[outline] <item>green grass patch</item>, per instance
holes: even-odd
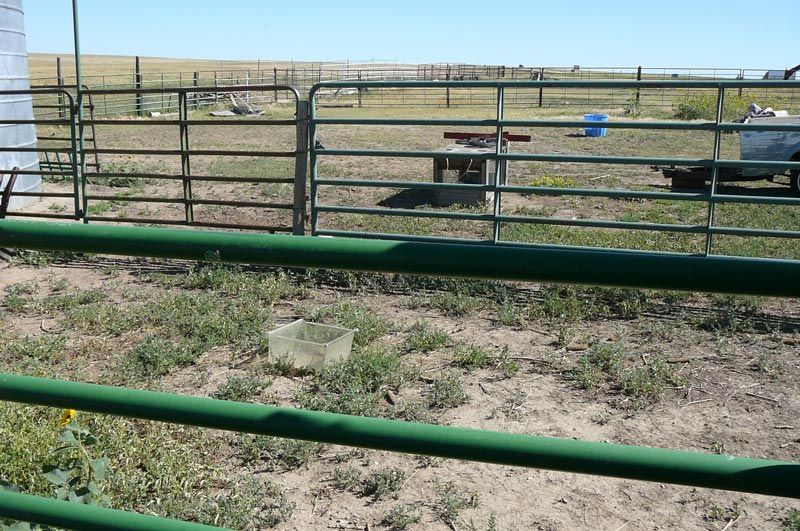
[[[330,412],[374,417],[381,415],[383,399],[387,391],[398,391],[402,385],[411,378],[411,371],[403,366],[401,358],[393,351],[380,348],[371,347],[364,349],[358,349],[346,360],[327,366],[314,380],[313,389],[301,391],[297,397],[301,407]]]
[[[449,335],[446,331],[431,327],[425,320],[418,321],[409,329],[406,341],[406,346],[409,351],[415,351],[425,353],[437,350],[443,347],[448,343]]]
[[[463,388],[463,383],[461,377],[454,372],[450,372],[443,375],[434,381],[427,391],[425,402],[426,406],[430,409],[448,409],[457,407],[467,403],[468,398]]]
[[[223,384],[218,389],[214,394],[214,398],[231,401],[244,402],[251,401],[259,396],[265,388],[271,385],[271,381],[249,375],[235,376],[230,378]]]

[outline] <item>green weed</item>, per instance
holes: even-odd
[[[478,345],[459,343],[454,347],[453,352],[454,361],[456,366],[466,369],[469,371],[482,368],[486,368],[492,365],[493,359],[485,349]]]
[[[380,405],[387,390],[397,391],[410,377],[409,371],[403,367],[401,359],[395,352],[378,348],[368,348],[355,352],[346,360],[327,366],[316,378],[314,390],[301,392],[298,397],[301,406],[310,409],[365,416],[378,416],[380,412]]]
[[[420,522],[421,516],[415,506],[407,504],[399,504],[392,508],[384,517],[381,522],[384,525],[391,531],[404,531],[414,524]]]
[[[273,382],[252,376],[246,375],[244,376],[234,376],[221,385],[214,395],[216,399],[243,402],[248,402],[259,396],[264,389]]]
[[[383,499],[390,495],[396,495],[403,485],[406,475],[403,470],[395,468],[386,468],[373,471],[365,478],[362,490],[362,495],[371,497],[373,502]]]
[[[245,434],[241,436],[239,443],[239,453],[245,463],[263,462],[267,470],[271,471],[284,472],[296,469],[308,464],[312,459],[324,451],[325,445],[315,442],[258,435]]]
[[[173,340],[151,335],[146,337],[125,355],[122,361],[122,369],[128,378],[150,380],[167,374],[176,368],[187,366],[193,363],[204,350],[202,343],[195,340],[185,339]]]
[[[466,403],[468,398],[463,388],[461,377],[455,373],[447,373],[435,380],[428,390],[426,398],[426,406],[430,409],[446,409],[458,407]]]
[[[339,489],[343,491],[354,491],[358,490],[361,480],[361,473],[356,467],[350,466],[344,467],[340,466],[336,466],[333,472],[333,476],[332,480],[334,485]]]
[[[443,347],[447,344],[449,337],[448,333],[442,330],[430,327],[426,321],[420,320],[415,323],[409,330],[406,343],[408,351],[415,351],[425,353],[437,350]]]
[[[461,511],[467,508],[476,508],[479,503],[478,493],[471,493],[460,490],[453,482],[447,482],[439,482],[435,484],[435,491],[438,497],[435,508],[436,513],[443,522],[452,527],[458,521]]]

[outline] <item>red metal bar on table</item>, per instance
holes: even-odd
[[[445,132],[443,136],[446,139],[468,140],[472,138],[494,138],[497,136],[496,132],[492,133],[462,132]],[[531,135],[517,135],[504,132],[503,134],[503,138],[508,141],[521,142],[531,142]]]

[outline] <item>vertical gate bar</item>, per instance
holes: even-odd
[[[82,75],[80,52],[79,24],[77,0],[72,0],[73,35],[74,45],[75,70],[76,86],[77,114],[72,122],[77,121],[78,133],[78,138],[77,151],[73,155],[73,165],[79,156],[80,164],[80,172],[81,184],[83,192],[83,222],[88,224],[88,199],[86,193],[86,171],[85,148],[85,140],[83,118],[83,98]]]
[[[503,140],[503,127],[499,122],[503,119],[504,107],[504,86],[498,83],[497,95],[496,119],[498,123],[496,132],[497,136],[494,179],[494,209],[493,232],[493,242],[498,243],[500,239],[500,223],[498,219],[501,214],[501,194],[500,187],[504,178],[503,165],[503,161],[499,158],[502,152]]]
[[[295,165],[294,188],[293,221],[293,235],[304,235],[305,222],[306,216],[306,179],[308,159],[308,122],[309,102],[307,101],[298,99],[297,104],[296,127],[296,148]]]
[[[318,214],[316,209],[317,201],[317,186],[316,182],[317,176],[317,136],[315,118],[316,120],[316,93],[312,92],[309,99],[308,104],[309,119],[308,123],[309,131],[309,142],[310,186],[309,202],[310,204],[310,222],[311,235],[316,235],[317,231]]]
[[[185,209],[185,217],[187,224],[193,223],[194,219],[193,205],[191,201],[192,195],[190,160],[189,156],[187,152],[189,148],[188,117],[187,93],[179,89],[178,94],[179,119],[180,123],[180,138],[181,160],[183,183],[183,193]]]
[[[78,147],[76,133],[76,112],[74,104],[70,100],[69,109],[70,135],[71,163],[71,169],[73,182],[74,210],[75,220],[79,220],[85,214],[86,210],[81,208],[80,178],[78,162]],[[85,199],[85,189],[83,195]]]
[[[724,89],[721,85],[718,90],[718,95],[714,135],[713,158],[714,165],[712,168],[711,179],[708,202],[708,214],[706,230],[706,238],[705,255],[710,256],[712,249],[712,242],[713,236],[711,230],[714,222],[715,214],[715,196],[719,173],[719,169],[717,162],[720,157],[722,131],[720,127],[722,120],[724,104]]]

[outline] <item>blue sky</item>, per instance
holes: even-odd
[[[328,0],[278,1],[238,0],[79,0],[82,53],[130,55],[203,59],[384,60],[404,62],[457,62],[520,65],[665,66],[784,68],[800,63],[800,48],[794,36],[797,0],[767,0],[757,3],[734,0],[606,1],[560,0],[534,1],[412,0],[334,1]],[[24,0],[29,51],[63,53],[72,52],[70,0]],[[776,23],[768,27],[762,21],[773,17]],[[750,26],[747,17],[759,18]]]

